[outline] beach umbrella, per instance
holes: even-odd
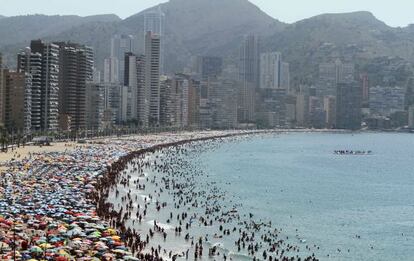
[[[10,249],[10,248],[9,244],[8,244],[4,242],[0,242],[0,249],[7,250],[5,249]]]
[[[111,238],[116,241],[119,241],[120,239],[120,237],[118,236],[112,236]]]
[[[40,244],[39,247],[43,249],[49,249],[54,247],[52,245],[47,243],[42,243],[44,244]]]
[[[112,236],[116,235],[118,233],[113,229],[107,229],[106,232],[110,234]]]
[[[31,248],[30,251],[32,253],[43,253],[43,250],[39,247],[35,246]]]
[[[36,244],[40,245],[41,244],[46,243],[46,238],[40,238],[40,239],[36,241]]]

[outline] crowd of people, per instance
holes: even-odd
[[[241,213],[242,205],[231,201],[228,194],[217,186],[213,180],[205,179],[207,174],[197,160],[203,151],[213,149],[223,143],[237,138],[228,138],[224,139],[212,139],[189,143],[181,142],[154,147],[123,157],[108,170],[108,174],[97,183],[97,190],[93,197],[98,203],[97,212],[123,233],[128,246],[134,255],[143,260],[175,260],[180,259],[203,260],[267,260],[317,260],[313,251],[319,248],[315,245],[300,247],[283,234],[282,229],[275,228],[270,221],[256,220],[254,213]],[[235,242],[232,246],[228,246],[229,241]],[[148,227],[148,220],[152,221]]]
[[[35,153],[2,164],[7,170],[0,174],[0,260],[149,260],[153,261],[186,259],[203,260],[211,258],[215,260],[318,260],[312,252],[318,246],[308,246],[304,249],[294,243],[270,222],[255,219],[254,213],[243,213],[241,204],[229,200],[229,195],[212,180],[205,179],[206,173],[200,165],[195,163],[203,151],[213,149],[224,141],[237,139],[243,132],[227,131],[152,135],[102,140],[93,144],[70,148],[63,152]],[[235,242],[230,246],[224,242]]]
[[[122,161],[131,160],[137,155],[136,151],[147,151],[156,150],[158,146],[194,139],[204,139],[219,135],[236,135],[236,132],[206,132],[202,133],[161,134],[101,140],[92,144],[75,147],[68,147],[66,151],[60,152],[30,153],[26,155],[14,155],[17,157],[5,162],[1,162],[0,183],[0,260],[137,260],[141,259],[152,260],[157,260],[156,252],[143,254],[144,246],[132,248],[129,240],[131,231],[123,230],[121,226],[105,219],[108,214],[103,214],[100,204],[96,197],[98,185],[107,180],[118,171],[122,173]]]

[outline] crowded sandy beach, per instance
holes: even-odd
[[[50,147],[38,147],[28,146],[0,154],[1,171],[0,180],[0,260],[214,260],[317,260],[312,251],[319,248],[315,245],[294,245],[284,236],[281,228],[262,220],[255,220],[254,213],[244,214],[238,212],[239,203],[229,201],[228,196],[212,183],[208,184],[199,184],[198,180],[203,171],[192,164],[192,156],[203,150],[211,149],[223,142],[232,141],[252,135],[264,135],[264,132],[230,131],[168,133],[101,139],[90,141],[86,144],[66,143],[54,144]],[[225,238],[234,242],[233,248],[223,248],[221,241]]]

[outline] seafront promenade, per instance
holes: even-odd
[[[114,164],[126,157],[130,157],[139,151],[153,149],[196,140],[201,140],[255,133],[255,131],[208,131],[200,132],[165,133],[152,135],[123,137],[94,140],[87,144],[65,143],[54,144],[49,147],[41,147],[28,146],[11,151],[6,154],[0,154],[1,169],[0,182],[0,260],[137,260],[126,245],[124,241],[124,235],[111,227],[109,223],[100,217],[96,211],[96,200],[90,196],[96,194],[98,181],[104,179]],[[146,260],[157,260],[147,253]]]

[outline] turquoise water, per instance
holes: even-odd
[[[270,220],[288,236],[306,240],[306,244],[320,246],[317,256],[323,260],[414,260],[414,136],[409,134],[385,134],[373,133],[351,134],[315,133],[293,133],[274,136],[259,137],[232,143],[224,143],[215,150],[204,152],[201,156],[205,172],[224,190],[230,195],[235,197],[235,201],[243,204],[240,212],[251,213],[264,220]],[[367,156],[342,156],[334,155],[333,151],[342,149],[357,150],[372,150],[374,154]]]

